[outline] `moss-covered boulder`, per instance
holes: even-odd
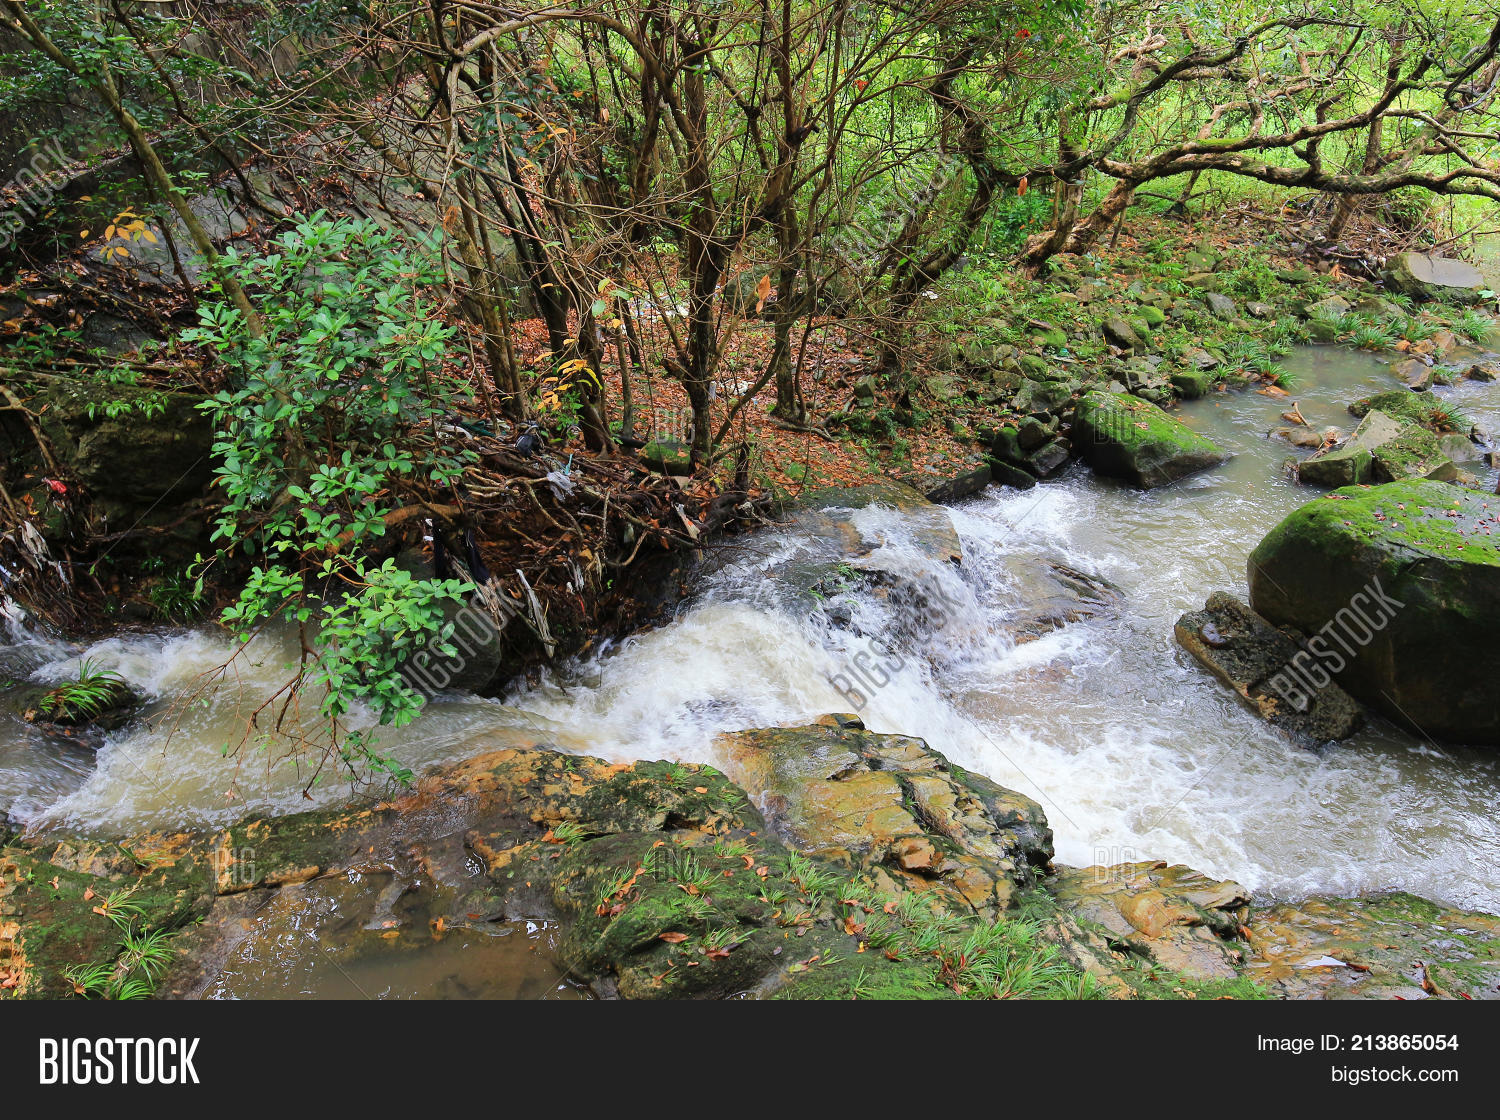
[[[1458,472],[1436,435],[1413,421],[1388,414],[1379,408],[1370,408],[1353,434],[1340,444],[1320,450],[1298,465],[1299,480],[1308,484],[1337,487],[1369,482],[1389,482],[1415,478],[1431,478],[1443,481],[1456,479]]]
[[[1095,390],[1084,395],[1076,405],[1073,438],[1074,447],[1098,473],[1122,478],[1141,488],[1154,488],[1223,463],[1229,457],[1220,447],[1151,403],[1127,394]]]
[[[641,461],[652,470],[673,475],[688,475],[692,473],[691,460],[691,449],[685,442],[674,440],[658,440],[646,444],[640,451]]]
[[[1433,409],[1438,403],[1430,394],[1418,393],[1403,389],[1396,389],[1383,392],[1357,400],[1348,406],[1348,412],[1357,417],[1363,417],[1376,409],[1393,417],[1426,426],[1433,424]]]
[[[1462,742],[1500,745],[1500,692],[1494,685],[1500,666],[1494,646],[1500,620],[1500,498],[1426,479],[1364,488],[1342,488],[1293,512],[1260,543],[1248,560],[1252,608],[1270,621],[1323,639],[1319,660],[1347,691],[1408,727],[1414,724],[1429,735]]]
[[[1319,450],[1298,464],[1298,479],[1305,484],[1334,488],[1370,482],[1374,468],[1373,452],[1376,447],[1400,435],[1404,423],[1377,409],[1369,412],[1351,435],[1342,442]]]

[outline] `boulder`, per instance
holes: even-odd
[[[1248,567],[1252,609],[1272,623],[1325,639],[1327,669],[1348,692],[1403,725],[1446,740],[1500,746],[1500,692],[1494,685],[1500,666],[1494,639],[1500,624],[1500,503],[1494,496],[1429,480],[1415,480],[1368,487],[1346,487],[1305,505],[1282,521],[1250,555]]]
[[[1445,453],[1437,436],[1415,424],[1406,424],[1397,436],[1382,443],[1372,449],[1375,481],[1388,482],[1425,478],[1453,482],[1458,476],[1457,469]]]
[[[1237,599],[1222,591],[1210,595],[1203,610],[1185,613],[1176,623],[1175,636],[1182,646],[1266,720],[1283,729],[1306,746],[1347,739],[1363,725],[1360,707],[1339,685],[1317,674],[1325,683],[1316,687],[1296,666],[1312,657],[1304,648],[1305,639],[1276,628]]]
[[[1238,978],[1242,955],[1234,943],[1249,912],[1251,894],[1236,882],[1215,880],[1191,868],[1159,862],[1140,862],[1078,869],[1060,868],[1052,887],[1059,907],[1087,930],[1098,930],[1106,943],[1123,949],[1174,975],[1197,981],[1232,981]],[[1073,962],[1087,971],[1116,972],[1120,966],[1108,960],[1095,963],[1082,958]]]
[[[1380,393],[1356,401],[1348,406],[1348,412],[1357,417],[1364,417],[1373,410],[1378,410],[1396,418],[1418,424],[1431,429],[1433,425],[1433,411],[1437,401],[1432,395],[1397,389]]]
[[[691,449],[686,443],[676,440],[656,440],[646,444],[640,451],[640,458],[643,464],[655,471],[667,474],[684,476],[691,474]]]
[[[1374,408],[1368,410],[1356,431],[1342,444],[1319,451],[1298,465],[1299,480],[1305,483],[1336,488],[1360,483],[1398,481],[1409,478],[1434,478],[1449,482],[1457,476],[1457,471],[1434,434],[1409,420],[1397,418]]]
[[[945,504],[960,500],[982,491],[992,481],[992,470],[987,465],[955,476],[940,483],[926,492],[926,500],[939,504]]]
[[[1122,350],[1133,350],[1142,346],[1142,340],[1128,320],[1119,316],[1113,316],[1103,321],[1102,331],[1106,341]]]
[[[1184,399],[1197,399],[1206,395],[1211,389],[1214,383],[1214,378],[1208,370],[1200,369],[1190,369],[1175,372],[1170,375],[1170,382],[1177,391],[1178,395]]]
[[[1080,399],[1075,413],[1073,441],[1077,451],[1098,473],[1123,478],[1142,489],[1160,486],[1225,462],[1229,456],[1214,443],[1150,403],[1126,394],[1114,394],[1095,390]]]
[[[1434,255],[1407,251],[1390,260],[1386,278],[1394,289],[1412,296],[1428,299],[1444,299],[1462,303],[1474,303],[1480,300],[1479,292],[1487,288],[1484,277],[1478,268],[1466,262]]]
[[[1376,447],[1399,436],[1405,426],[1402,422],[1377,409],[1369,411],[1353,434],[1341,444],[1322,449],[1298,464],[1299,482],[1336,488],[1370,481],[1373,471],[1373,453]]]
[[[1433,381],[1433,368],[1431,364],[1418,358],[1404,358],[1391,363],[1390,369],[1393,374],[1402,381],[1414,392],[1424,392],[1430,389]]]
[[[799,851],[866,874],[883,891],[917,890],[953,913],[995,917],[1014,904],[1016,893],[1031,886],[1051,867],[1052,835],[1041,807],[1031,799],[953,765],[919,738],[871,733],[855,716],[827,716],[816,726],[755,729],[725,734],[718,741],[727,773],[761,805],[773,830]]]
[[[1215,317],[1221,319],[1232,319],[1236,314],[1236,305],[1233,299],[1220,293],[1211,291],[1205,294],[1204,303]]]

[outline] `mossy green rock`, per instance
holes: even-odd
[[[1180,397],[1184,399],[1197,399],[1207,395],[1214,383],[1214,379],[1208,370],[1196,369],[1188,369],[1175,372],[1170,376],[1170,381]]]
[[[1327,665],[1347,691],[1401,723],[1442,739],[1500,746],[1500,660],[1495,645],[1500,619],[1500,498],[1427,479],[1340,489],[1295,511],[1265,538],[1248,559],[1251,607],[1270,621],[1314,635],[1326,626],[1358,648],[1357,656]]]
[[[1396,389],[1373,395],[1356,401],[1348,406],[1348,412],[1357,417],[1363,417],[1374,410],[1433,429],[1434,424],[1434,410],[1442,405],[1431,394],[1415,392],[1405,389]]]
[[[1075,450],[1099,473],[1124,479],[1141,488],[1155,488],[1222,463],[1229,457],[1221,448],[1149,402],[1127,394],[1116,394],[1095,390],[1082,396],[1075,414],[1073,442]]]
[[[650,442],[640,451],[641,461],[653,470],[674,475],[686,475],[691,474],[690,448],[683,442],[672,440]]]

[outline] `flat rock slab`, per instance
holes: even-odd
[[[1297,999],[1369,998],[1384,999],[1500,999],[1500,918],[1439,905],[1408,894],[1397,893],[1369,898],[1314,898],[1298,904],[1281,904],[1253,915],[1246,924],[1248,947],[1245,974],[1278,997]]]
[[[1175,625],[1175,636],[1180,644],[1260,715],[1307,746],[1349,738],[1363,723],[1361,706],[1321,670],[1314,655],[1304,649],[1303,641],[1269,623],[1233,596],[1219,591],[1209,597],[1203,610],[1184,614]],[[1304,663],[1314,668],[1306,670],[1299,667]]]

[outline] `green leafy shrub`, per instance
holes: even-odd
[[[441,366],[453,333],[422,299],[423,285],[439,279],[434,246],[409,244],[371,221],[332,220],[319,211],[282,233],[262,255],[226,251],[223,264],[258,301],[264,328],[259,334],[229,300],[203,304],[199,325],[183,337],[218,354],[227,366],[231,386],[204,403],[216,426],[217,473],[225,501],[213,535],[224,552],[238,548],[258,560],[238,598],[221,617],[244,641],[271,618],[284,617],[317,631],[316,653],[304,652],[298,684],[321,686],[320,711],[329,742],[345,760],[406,774],[372,751],[370,736],[346,731],[344,720],[355,701],[367,702],[382,724],[401,726],[418,714],[423,701],[399,676],[401,664],[420,647],[449,655],[443,607],[473,589],[459,580],[418,579],[389,560],[376,564],[368,552],[387,530],[386,517],[429,487],[447,487],[473,456],[442,441],[434,422],[460,406],[461,391]]]

